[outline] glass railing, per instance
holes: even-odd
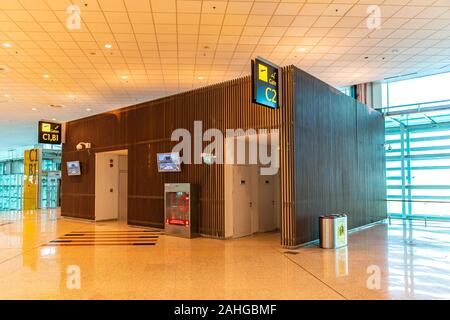
[[[450,107],[450,99],[448,100],[444,100],[428,102],[419,103],[403,105],[383,107],[382,111],[388,116],[393,115],[401,115],[401,114],[417,112],[417,113],[428,112],[439,111],[444,110]]]
[[[450,220],[450,100],[391,107],[386,115],[386,170],[387,202],[388,212],[391,217],[407,218],[409,219]]]

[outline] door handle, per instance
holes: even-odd
[[[114,191],[112,187],[110,190],[110,193],[113,193]]]

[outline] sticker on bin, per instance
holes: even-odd
[[[337,224],[337,236],[336,243],[337,247],[345,246],[347,244],[346,241],[346,224],[344,219],[340,219]]]

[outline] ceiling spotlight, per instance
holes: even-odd
[[[10,97],[10,95],[8,94],[4,94],[4,97]]]
[[[13,47],[12,46],[12,44],[8,43],[3,43],[3,46],[7,48]]]
[[[355,79],[356,78],[359,78],[361,76],[358,74],[354,74]]]
[[[199,76],[198,78],[199,80],[203,80],[205,78],[203,76]]]
[[[70,93],[69,98],[74,99],[75,97],[75,95],[71,94]]]
[[[37,108],[32,107],[34,108],[30,109],[33,111],[37,111]]]
[[[48,79],[51,77],[49,75],[45,74],[43,76],[44,79]]]
[[[52,121],[56,121],[57,119],[56,118],[52,118]]]
[[[304,48],[299,48],[298,51],[300,52],[304,52],[307,50]]]
[[[90,108],[86,108],[87,113],[88,112],[92,111],[92,109]]]
[[[112,47],[112,45],[110,44],[105,44],[104,47],[108,49],[111,49]]]
[[[124,75],[125,76],[121,76],[121,77],[123,80],[127,80],[128,78],[128,76]]]

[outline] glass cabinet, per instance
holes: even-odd
[[[22,206],[23,196],[23,160],[19,159],[13,159],[6,161],[0,161],[0,210],[21,210]]]

